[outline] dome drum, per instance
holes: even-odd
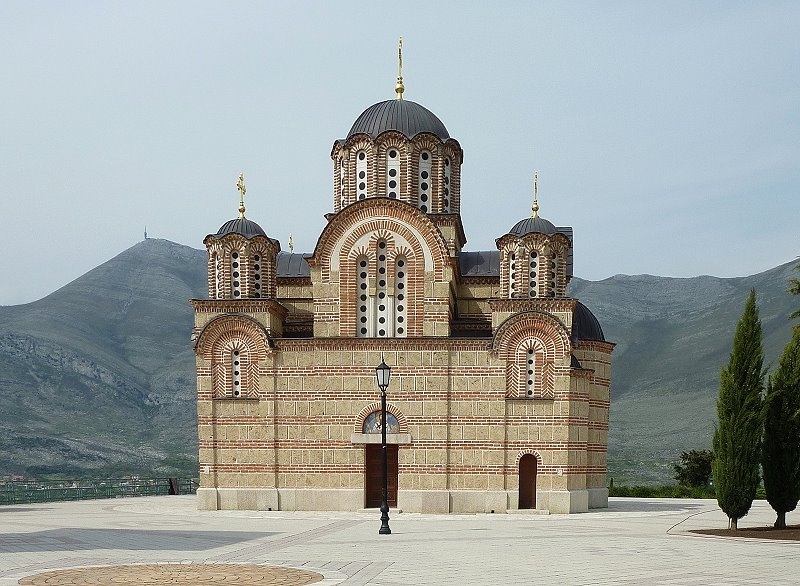
[[[460,213],[460,168],[463,158],[463,153],[457,141],[451,138],[441,121],[430,111],[414,102],[403,100],[390,100],[373,105],[362,113],[353,125],[345,140],[335,140],[331,153],[334,171],[334,208],[336,212],[357,201],[372,197],[386,197],[408,202],[428,214]]]

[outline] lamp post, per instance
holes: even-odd
[[[382,489],[382,500],[380,508],[381,514],[381,526],[379,530],[379,534],[391,534],[391,530],[388,523],[389,519],[388,490],[387,454],[386,435],[386,390],[389,384],[391,373],[391,368],[386,365],[382,355],[381,363],[376,369],[376,377],[378,386],[381,392],[381,441]]]

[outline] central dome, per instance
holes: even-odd
[[[428,109],[413,101],[393,99],[377,103],[366,109],[357,119],[347,135],[348,139],[356,134],[368,134],[373,140],[385,131],[399,131],[410,140],[420,133],[431,133],[437,136],[441,141],[446,141],[450,136],[446,128],[439,118]]]

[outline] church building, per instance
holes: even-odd
[[[572,273],[573,230],[539,217],[536,195],[532,212],[496,238],[496,250],[468,252],[460,213],[462,148],[440,119],[423,105],[403,99],[403,80],[398,75],[395,98],[372,105],[357,118],[344,138],[332,142],[333,205],[313,252],[286,252],[270,235],[279,225],[260,225],[245,216],[243,176],[239,180],[240,214],[203,240],[208,252],[208,299],[193,299],[195,322],[192,338],[196,355],[200,480],[198,502],[200,509],[303,510],[358,510],[381,505],[381,405],[375,370],[382,360],[392,368],[387,395],[388,502],[402,511],[439,513],[516,511],[524,508],[565,514],[608,506],[606,475],[612,344],[606,341],[595,315],[567,292]]]

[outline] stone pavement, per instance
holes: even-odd
[[[637,499],[612,498],[609,509],[577,515],[433,515],[391,512],[392,535],[380,536],[378,511],[345,513],[319,512],[196,511],[194,496],[164,496],[0,507],[0,584],[210,584],[217,583],[264,584],[371,585],[566,584],[758,584],[787,585],[800,583],[800,544],[794,542],[704,537],[688,534],[690,528],[725,528],[728,522],[712,500]],[[769,525],[775,516],[765,501],[758,501],[740,526]],[[800,524],[800,512],[787,515],[789,524]]]

